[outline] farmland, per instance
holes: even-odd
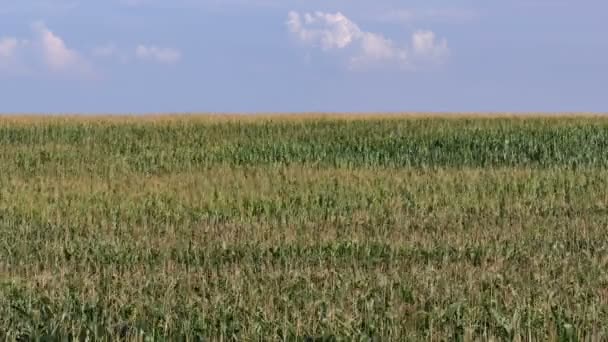
[[[597,117],[452,117],[392,116],[228,117],[163,117],[146,118],[104,117],[94,118],[0,117],[0,337],[11,340],[67,337],[98,340],[305,340],[311,338],[334,340],[545,340],[608,340],[608,147],[608,119]]]

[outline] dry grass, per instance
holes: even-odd
[[[456,120],[469,119],[527,120],[536,119],[562,120],[564,119],[579,120],[583,119],[604,120],[608,117],[608,113],[565,112],[561,113],[532,112],[528,113],[510,112],[483,113],[473,112],[391,112],[385,113],[381,112],[375,113],[321,113],[317,112],[311,113],[301,112],[303,113],[253,113],[245,114],[223,113],[182,113],[168,114],[164,113],[158,114],[154,113],[125,115],[124,114],[108,115],[103,114],[77,115],[4,114],[0,116],[0,125],[28,124],[71,123],[104,124],[112,123],[131,124],[144,124],[155,123],[162,124],[190,122],[195,123],[249,122],[260,121],[285,121],[292,122],[326,120],[343,120],[347,121],[360,120],[390,120],[452,119]]]

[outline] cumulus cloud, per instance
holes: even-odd
[[[71,70],[79,72],[84,72],[88,67],[86,62],[83,57],[81,57],[79,53],[67,47],[63,39],[47,28],[44,24],[39,22],[32,25],[33,30],[37,36],[37,41],[41,50],[43,59],[48,68],[52,71],[61,72]]]
[[[180,51],[172,48],[165,48],[154,46],[138,45],[135,50],[136,57],[142,60],[147,60],[156,62],[161,63],[170,64],[174,64],[180,61],[182,56]]]
[[[52,31],[42,22],[38,22],[31,25],[33,35],[30,40],[20,39],[13,37],[0,38],[0,68],[3,73],[18,74],[24,73],[33,74],[44,71],[71,76],[97,77],[92,67],[84,57],[76,51],[68,47],[63,38]]]
[[[288,20],[287,24],[291,32],[297,35],[302,41],[313,44],[319,44],[325,50],[337,48],[343,48],[349,45],[363,33],[356,24],[340,13],[334,14],[319,12],[313,14],[305,13],[302,17],[298,12],[291,11],[288,15]]]
[[[290,11],[286,23],[288,29],[299,41],[312,47],[318,48],[325,52],[332,51],[345,51],[349,56],[349,66],[355,68],[365,66],[395,64],[405,69],[412,69],[421,64],[430,62],[435,63],[442,63],[449,54],[449,48],[446,39],[437,39],[433,31],[417,31],[412,34],[410,44],[399,44],[379,33],[364,31],[354,22],[338,11],[336,14],[319,12],[301,14],[295,11]]]
[[[394,61],[404,66],[409,63],[409,54],[406,49],[395,46],[393,41],[379,34],[367,32],[363,32],[360,37],[360,54],[350,59],[353,66],[379,62]]]
[[[69,46],[65,39],[50,29],[42,21],[31,24],[32,35],[30,39],[22,39],[10,36],[0,36],[0,75],[26,74],[33,75],[48,73],[66,76],[90,79],[97,79],[101,77],[92,63],[92,58],[116,60],[122,63],[126,63],[135,59],[167,64],[174,64],[180,61],[183,54],[177,49],[142,45],[124,49],[112,43],[95,46],[86,54],[79,51]]]

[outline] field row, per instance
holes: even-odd
[[[311,169],[306,167],[233,169],[224,167],[199,173],[142,177],[135,173],[111,179],[96,177],[39,177],[1,176],[0,206],[2,299],[6,303],[0,324],[10,331],[42,336],[53,331],[111,336],[138,334],[139,330],[159,336],[214,336],[218,337],[303,336],[382,337],[391,339],[451,336],[459,335],[508,337],[517,334],[565,334],[569,324],[579,333],[607,334],[599,328],[608,317],[608,260],[606,175],[598,170],[575,171],[509,169],[427,170],[357,170]]]
[[[579,121],[552,119],[506,120],[494,119],[464,120],[437,119],[410,119],[406,120],[302,121],[204,122],[184,120],[165,125],[145,123],[119,124],[70,123],[62,124],[51,122],[35,125],[0,125],[0,163],[6,172],[36,174],[53,172],[77,174],[83,172],[109,175],[126,171],[156,174],[194,171],[214,167],[218,165],[247,166],[265,165],[282,166],[294,164],[345,168],[460,167],[555,167],[575,169],[582,167],[608,167],[608,122],[600,119]]]

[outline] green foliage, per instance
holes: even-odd
[[[608,338],[608,258],[608,198],[605,190],[608,186],[608,121],[599,118],[459,119],[438,118],[346,119],[333,118],[217,120],[193,118],[163,121],[79,120],[0,121],[0,338],[8,340],[249,340],[324,341],[447,340],[603,340]]]

